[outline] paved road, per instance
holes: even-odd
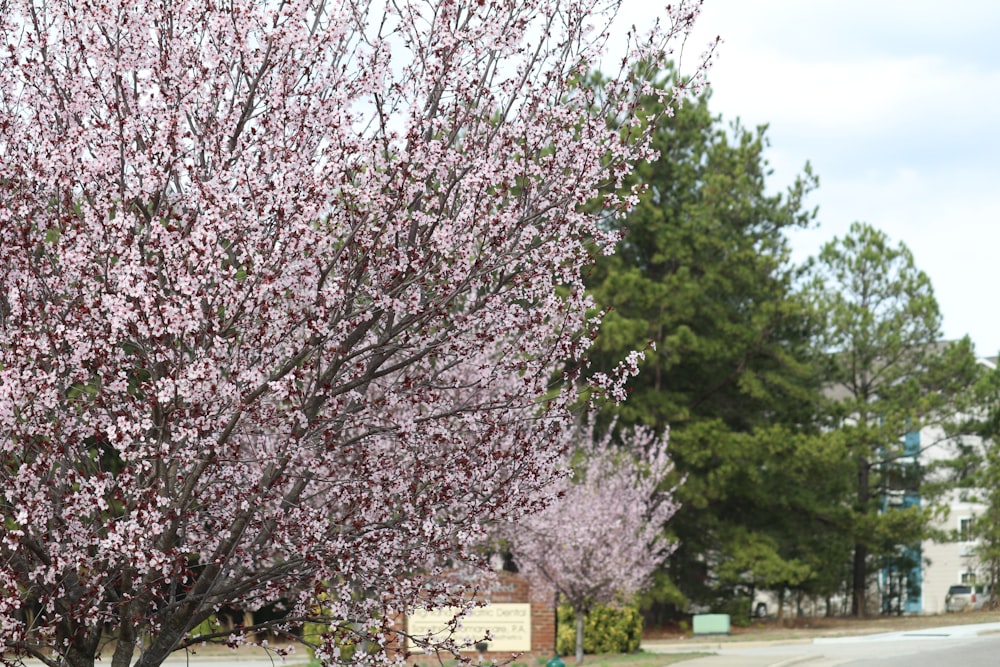
[[[992,666],[1000,664],[1000,633],[1000,622],[937,628],[852,637],[815,639],[811,641],[771,642],[741,645],[734,643],[720,643],[709,648],[718,655],[684,662],[686,667],[787,667],[791,665],[803,665],[808,667],[932,667],[955,665],[966,667]],[[645,650],[653,652],[674,652],[698,650],[693,643],[644,646]]]

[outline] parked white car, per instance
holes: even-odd
[[[950,586],[945,599],[945,612],[957,612],[981,609],[986,602],[990,599],[992,586],[988,585],[957,584]]]

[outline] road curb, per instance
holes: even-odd
[[[699,649],[706,649],[717,650],[737,648],[758,648],[774,646],[813,644],[813,638],[794,638],[790,639],[733,641],[716,641],[712,642],[695,640],[687,641],[641,643],[640,650],[650,653],[668,653],[687,652]]]
[[[771,667],[790,667],[793,665],[798,665],[820,659],[818,656],[810,655],[805,655],[801,656],[794,656],[773,664]]]

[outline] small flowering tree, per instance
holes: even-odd
[[[532,581],[533,589],[545,594],[557,594],[572,607],[576,620],[576,661],[582,663],[584,616],[596,604],[613,604],[636,594],[647,586],[653,573],[675,546],[664,538],[663,526],[678,508],[671,491],[663,489],[663,483],[672,466],[667,455],[666,437],[658,438],[650,429],[639,428],[624,435],[625,447],[612,444],[610,435],[580,449],[572,456],[574,475],[558,482],[558,499],[542,512],[521,518],[510,530],[511,550],[518,568]]]
[[[155,667],[173,652],[213,640],[237,646],[264,628],[289,634],[307,621],[326,627],[316,647],[322,661],[346,660],[343,647],[365,644],[350,660],[388,660],[386,647],[401,639],[393,620],[416,608],[439,608],[466,600],[463,584],[438,576],[442,569],[479,561],[475,546],[487,525],[543,507],[577,391],[572,371],[552,387],[554,370],[577,367],[597,328],[580,278],[593,244],[610,249],[614,241],[583,205],[616,185],[648,151],[647,123],[633,122],[636,101],[651,88],[630,72],[638,58],[659,64],[689,28],[698,8],[683,2],[623,59],[621,72],[599,93],[579,86],[598,59],[615,3],[515,0],[493,2],[324,0],[11,0],[0,3],[0,565],[0,661],[31,656],[53,667],[90,667],[103,651],[115,667]],[[284,618],[234,630],[210,627],[217,612],[226,605],[252,611],[266,605],[282,605]],[[625,211],[630,198],[610,194],[603,201],[610,215]],[[624,131],[608,128],[608,115],[621,119]]]

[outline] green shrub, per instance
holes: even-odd
[[[618,607],[597,605],[584,618],[584,652],[589,654],[618,653],[632,653],[638,651],[642,629],[642,618],[637,605],[631,605]],[[557,638],[557,650],[562,655],[575,655],[576,645],[576,622],[574,613],[569,605],[560,605],[557,614],[558,629]]]
[[[193,637],[201,635],[207,635],[216,631],[220,627],[217,623],[213,623],[213,619],[206,619],[198,625],[190,630],[190,636]]]
[[[330,628],[329,624],[308,623],[308,622],[304,624],[302,634],[303,640],[312,644],[317,644],[321,642],[323,633],[329,632]]]
[[[303,640],[315,645],[322,643],[324,636],[332,632],[338,635],[336,645],[340,647],[340,658],[344,661],[350,661],[353,657],[358,648],[357,644],[351,640],[354,635],[344,629],[339,630],[327,624],[311,623],[306,622],[303,627]],[[372,648],[369,646],[368,652],[372,653]],[[310,654],[314,656],[314,651],[310,650]]]
[[[730,624],[735,627],[749,627],[751,623],[751,614],[752,600],[747,596],[739,595],[721,601],[716,605],[714,605],[714,609],[717,613],[730,614]]]

